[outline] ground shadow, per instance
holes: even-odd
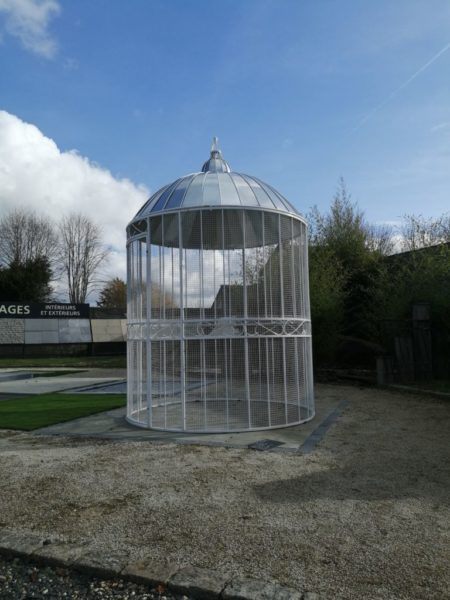
[[[253,489],[256,495],[265,501],[277,503],[290,502],[301,502],[323,498],[337,500],[353,499],[358,500],[383,500],[407,498],[431,498],[439,504],[450,504],[450,454],[448,445],[437,445],[427,454],[426,449],[419,453],[414,451],[398,454],[386,452],[381,455],[375,450],[371,453],[366,450],[355,453],[351,459],[343,463],[341,467],[328,469],[324,471],[310,473],[294,478],[277,480],[255,485]],[[339,452],[337,456],[339,462]]]

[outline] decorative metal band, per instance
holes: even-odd
[[[128,323],[128,340],[146,340],[148,335],[151,340],[212,339],[275,337],[311,337],[311,324],[309,320],[303,319],[247,319],[194,320],[184,321],[164,320],[151,321],[147,323]]]

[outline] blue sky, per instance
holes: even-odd
[[[231,0],[219,2],[168,0],[76,0],[0,0],[0,109],[36,127],[64,153],[70,149],[111,173],[113,179],[127,179],[152,191],[183,174],[198,170],[208,155],[212,135],[218,135],[224,156],[235,170],[256,175],[275,186],[303,213],[315,204],[326,210],[342,174],[352,195],[372,222],[397,221],[404,212],[435,216],[450,210],[450,47],[437,56],[450,42],[450,2],[446,0],[407,0],[364,2],[353,0]],[[136,205],[123,200],[130,219]],[[391,97],[390,95],[417,73],[416,77]]]

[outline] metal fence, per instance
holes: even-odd
[[[304,422],[312,418],[314,413],[306,224],[301,218],[269,210],[232,208],[173,211],[145,218],[128,233],[128,420],[134,424],[155,429],[204,432],[237,431],[281,427]]]

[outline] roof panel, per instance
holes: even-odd
[[[241,175],[245,180],[250,187],[257,198],[260,206],[267,208],[273,209],[275,207],[273,202],[268,194],[265,190],[256,179],[246,175]]]
[[[187,190],[194,176],[186,177],[181,179],[179,184],[177,186],[173,191],[165,207],[166,210],[171,209],[177,208],[181,205]]]
[[[228,173],[218,173],[218,179],[221,197],[223,199],[221,202],[222,205],[230,205],[232,206],[241,204],[237,189],[232,179]]]
[[[203,183],[205,175],[203,173],[199,173],[193,177],[184,197],[182,207],[200,206],[203,202]]]
[[[237,189],[238,194],[240,199],[240,204],[243,206],[259,206],[258,200],[247,182],[240,174],[236,173],[230,173],[232,179]]]
[[[213,172],[205,174],[204,182],[203,187],[203,200],[202,204],[207,206],[214,205],[221,205],[221,197],[217,173]]]
[[[158,200],[151,209],[151,212],[158,212],[164,209],[165,205],[171,194],[177,186],[180,181],[180,178],[166,188],[160,196]]]

